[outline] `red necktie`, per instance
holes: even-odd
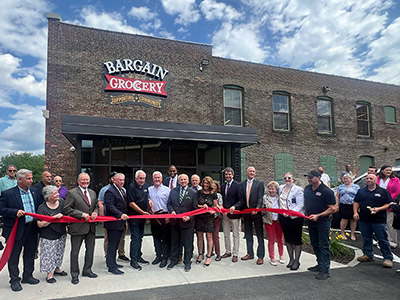
[[[170,189],[174,188],[173,187],[173,178],[171,178],[170,181]]]
[[[85,189],[84,194],[85,198],[89,206],[91,205],[89,199],[87,195],[87,191]]]
[[[228,194],[230,186],[230,183],[227,183],[227,185],[226,196]]]

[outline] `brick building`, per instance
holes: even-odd
[[[157,169],[165,173],[170,164],[175,164],[180,172],[197,173],[201,176],[209,175],[220,180],[221,170],[228,165],[233,167],[239,180],[247,165],[254,165],[260,178],[266,181],[282,178],[284,172],[291,171],[302,181],[303,173],[322,164],[332,179],[336,180],[346,164],[351,164],[359,175],[371,164],[400,164],[400,133],[396,113],[399,108],[399,86],[221,58],[212,55],[212,47],[208,45],[107,31],[63,23],[57,14],[48,14],[48,65],[45,158],[46,166],[52,173],[61,175],[68,186],[74,185],[77,174],[82,170],[92,174],[92,188],[99,189],[107,180],[107,175],[113,170],[125,173],[130,183],[134,171],[141,168],[149,174]]]

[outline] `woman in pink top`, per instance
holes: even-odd
[[[391,196],[393,200],[400,194],[400,180],[394,175],[392,170],[392,166],[387,165],[383,165],[380,170],[378,174],[378,178],[377,183],[380,187],[387,189]],[[397,235],[397,230],[394,229],[392,225],[394,216],[394,213],[389,210],[387,212],[387,226],[390,245],[391,247],[396,248],[398,244]]]

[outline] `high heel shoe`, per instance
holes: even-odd
[[[209,256],[210,255],[206,255],[206,258],[210,259],[210,263],[206,264],[208,263],[204,263],[204,267],[208,267],[210,265],[211,261],[211,255]]]
[[[203,254],[199,254],[198,258],[197,256],[196,264],[200,264],[202,262],[204,255]],[[201,256],[201,260],[200,258]]]

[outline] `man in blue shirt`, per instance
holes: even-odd
[[[378,178],[373,174],[368,174],[366,178],[366,186],[360,189],[357,193],[354,199],[353,210],[355,220],[359,220],[358,224],[363,238],[363,255],[357,258],[358,261],[364,262],[373,261],[374,259],[373,242],[372,237],[374,233],[378,240],[379,246],[384,258],[383,267],[390,268],[393,266],[393,256],[391,252],[386,225],[387,210],[392,200],[390,193],[376,184]]]
[[[321,173],[316,170],[312,170],[307,174],[309,185],[305,187],[304,192],[305,213],[309,216],[308,224],[310,241],[317,258],[317,265],[313,267],[308,268],[308,271],[319,272],[315,279],[324,280],[330,277],[329,273],[330,263],[330,251],[329,236],[331,224],[329,216],[337,211],[335,197],[333,191],[326,186],[321,180]]]

